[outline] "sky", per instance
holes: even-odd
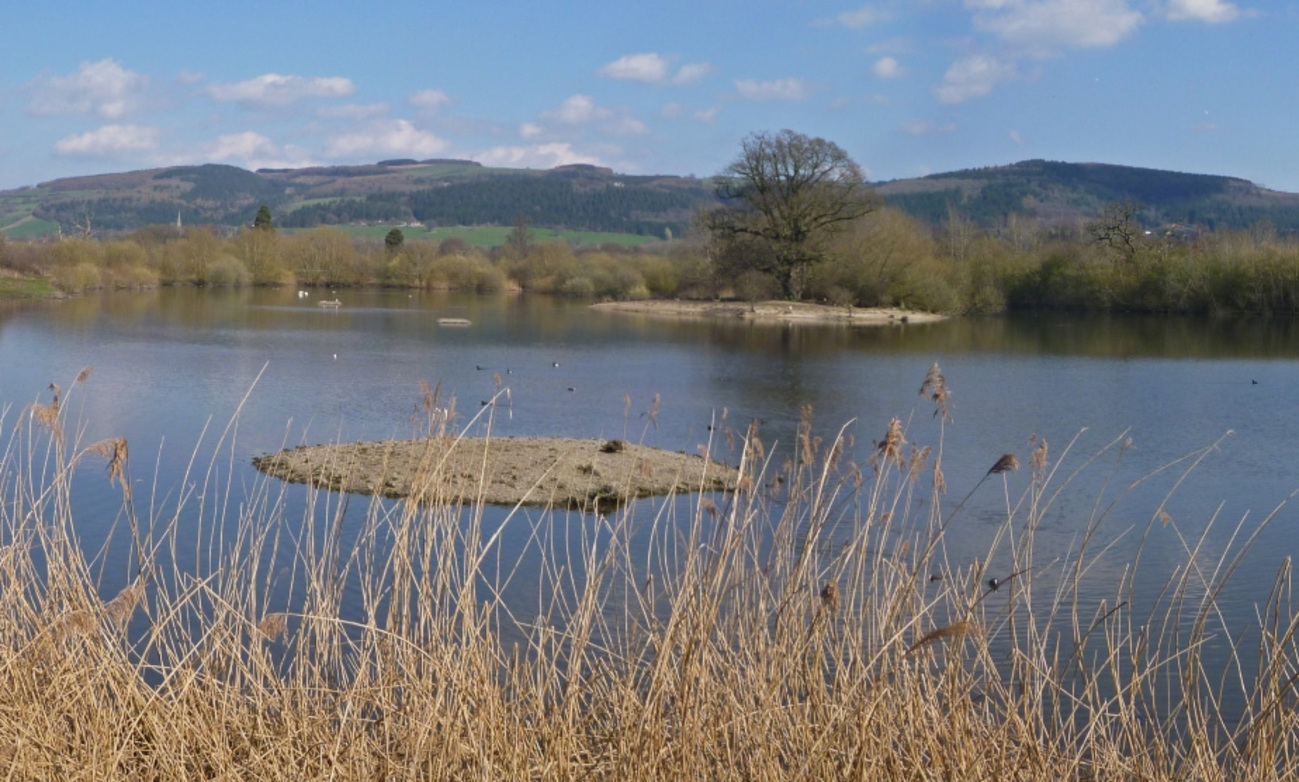
[[[747,134],[787,129],[836,142],[877,182],[1034,159],[1107,163],[1240,177],[1277,190],[1299,192],[1299,0],[660,0],[417,2],[100,2],[84,0],[10,8],[0,29],[0,190],[66,177],[208,162],[250,168],[369,163],[392,158],[461,158],[496,166],[535,168],[585,162],[632,174],[714,175],[735,159]]]

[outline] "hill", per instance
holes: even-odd
[[[1127,200],[1139,206],[1138,220],[1148,228],[1176,224],[1202,227],[1209,230],[1240,229],[1268,221],[1281,233],[1299,232],[1299,195],[1268,190],[1243,179],[1201,174],[1192,174],[1117,165],[1030,160],[1011,165],[959,171],[879,184],[877,188],[890,205],[935,225],[949,218],[949,210],[954,209],[964,218],[987,227],[1003,224],[1010,214],[1019,214],[1052,225],[1072,225],[1096,217],[1107,204]]]
[[[252,170],[214,164],[61,179],[18,190],[0,191],[0,229],[13,238],[91,231],[100,236],[126,232],[151,224],[215,224],[229,229],[250,223],[261,203],[271,206],[278,226],[293,229],[328,224],[459,226],[511,226],[523,214],[534,227],[654,236],[683,235],[697,209],[715,203],[711,183],[690,177],[626,175],[595,166],[577,165],[545,170],[489,168],[473,161],[448,159],[417,160],[401,159],[366,165]],[[1210,229],[1240,229],[1266,221],[1285,234],[1299,233],[1299,195],[1268,190],[1242,179],[1103,164],[1030,160],[1010,165],[967,170],[876,184],[888,204],[934,225],[942,224],[954,209],[961,217],[987,227],[1002,225],[1012,213],[1053,225],[1074,225],[1098,215],[1107,204],[1126,200],[1142,206],[1137,218],[1148,228],[1180,223]]]
[[[714,199],[709,184],[691,178],[621,175],[597,166],[565,166],[545,171],[488,168],[466,160],[392,160],[370,165],[257,170],[253,172],[233,166],[212,164],[53,180],[33,187],[0,192],[0,229],[15,238],[59,232],[66,235],[89,230],[98,235],[126,232],[151,224],[214,224],[229,228],[250,224],[260,204],[269,204],[281,228],[302,228],[325,224],[389,223],[434,226],[513,225],[522,214],[537,227],[658,236],[684,233],[695,210]]]

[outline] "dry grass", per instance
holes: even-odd
[[[486,519],[480,506],[378,501],[349,516],[347,497],[310,492],[303,513],[289,517],[288,488],[266,478],[239,496],[216,478],[233,450],[225,434],[205,464],[197,451],[173,508],[155,499],[138,519],[124,441],[81,448],[64,438],[69,399],[65,396],[56,420],[12,428],[0,457],[0,774],[15,779],[1137,779],[1287,779],[1299,772],[1298,651],[1288,561],[1259,609],[1257,648],[1232,647],[1226,672],[1206,663],[1206,639],[1228,629],[1214,601],[1253,538],[1208,560],[1194,538],[1163,594],[1134,610],[1130,573],[1098,604],[1084,589],[1093,567],[1113,553],[1097,534],[1111,507],[1098,501],[1071,556],[1047,566],[1034,560],[1036,531],[1078,472],[1124,448],[1120,438],[1067,475],[1039,444],[1022,497],[1012,499],[981,560],[947,550],[946,528],[960,510],[943,507],[940,442],[920,448],[893,423],[865,466],[847,461],[843,431],[826,444],[802,430],[791,455],[767,454],[753,429],[733,437],[746,482],[733,494],[623,510],[609,516],[513,511],[502,522]],[[70,500],[72,473],[87,452],[106,458],[132,544],[131,572],[114,575],[78,546]],[[429,399],[427,481],[440,481],[438,456],[456,445],[448,411]],[[523,572],[501,542],[516,530],[538,564]],[[1226,723],[1219,713],[1235,681],[1244,687],[1241,719]],[[513,581],[535,581],[535,604],[525,608],[504,599]],[[946,381],[926,394],[946,420]],[[1018,458],[1008,454],[987,473],[1007,479]],[[1176,525],[1161,508],[1148,510],[1151,528]],[[1197,452],[1168,472],[1183,479],[1203,455]],[[984,572],[995,553],[1007,575]]]

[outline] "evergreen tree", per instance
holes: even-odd
[[[255,229],[270,231],[274,231],[274,225],[271,211],[268,205],[262,203],[256,214],[253,225]]]
[[[394,254],[400,251],[404,245],[404,233],[398,228],[392,228],[386,235],[384,240],[385,248],[389,254]]]

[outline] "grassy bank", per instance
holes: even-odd
[[[1250,540],[1208,559],[1192,536],[1162,595],[1135,610],[1130,576],[1118,580],[1100,604],[1082,597],[1097,565],[1111,556],[1102,526],[1114,509],[1108,497],[1077,522],[1080,542],[1063,561],[1037,562],[1035,535],[1076,472],[1122,456],[1123,441],[1082,457],[1039,441],[1028,454],[993,456],[981,484],[944,494],[943,442],[909,443],[904,410],[853,463],[843,431],[818,438],[808,418],[790,450],[768,452],[756,428],[717,426],[719,447],[745,476],[734,493],[595,516],[514,513],[492,523],[479,506],[370,502],[359,525],[336,495],[314,494],[300,515],[289,515],[281,483],[223,480],[235,449],[227,437],[195,454],[179,498],[137,498],[125,441],[80,444],[74,434],[78,398],[95,391],[84,376],[48,402],[5,416],[0,557],[0,766],[14,778],[485,779],[1285,779],[1299,772],[1293,683],[1299,676],[1288,562],[1253,622],[1258,645],[1234,650],[1235,669],[1211,668],[1201,650],[1215,632],[1236,639],[1215,599]],[[72,501],[73,473],[105,468],[123,498],[115,527],[131,552],[129,573],[106,570],[100,551],[82,551]],[[975,490],[1005,495],[1005,515],[974,559],[948,548],[948,532]],[[438,485],[440,454],[456,447],[453,408],[425,397],[429,450],[423,480]],[[947,382],[935,364],[915,414],[945,416]],[[518,527],[539,567],[519,573],[501,538]],[[536,603],[511,606],[502,596],[516,578],[536,582]],[[1239,679],[1244,716],[1224,724],[1216,708]],[[1204,454],[1192,454],[1162,473],[1174,487]],[[1153,529],[1176,524],[1158,507],[1134,509]],[[469,425],[489,429],[494,405]],[[1244,657],[1257,662],[1257,676],[1241,674]]]
[[[33,275],[24,275],[0,270],[0,300],[14,299],[46,298],[58,295],[57,289],[45,278]]]

